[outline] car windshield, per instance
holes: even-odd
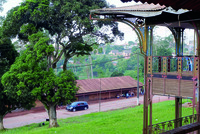
[[[71,104],[71,106],[76,106],[78,104],[74,102],[74,103]]]

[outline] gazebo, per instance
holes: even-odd
[[[161,1],[162,5],[156,4],[160,2],[155,0],[141,0],[139,1],[153,3],[155,4],[151,4],[146,3],[137,5],[122,7],[90,10],[90,17],[92,20],[96,20],[117,21],[122,22],[130,26],[136,33],[138,37],[140,46],[140,51],[144,56],[144,62],[145,70],[144,74],[145,80],[144,86],[145,92],[144,97],[143,132],[144,134],[151,133],[185,133],[192,132],[198,130],[199,134],[200,124],[200,109],[199,96],[200,98],[199,89],[199,60],[200,52],[199,48],[200,44],[200,36],[199,32],[200,28],[200,9],[195,7],[192,11],[191,1],[187,0],[183,0],[184,2],[177,0]],[[152,99],[153,95],[175,96],[175,119],[169,121],[163,122],[156,124],[152,124]],[[153,55],[153,28],[156,26],[164,26],[168,28],[174,36],[175,42],[175,55],[171,56],[167,56]],[[194,43],[194,47],[193,54],[189,55],[185,55],[183,52],[183,44],[184,36],[183,34],[185,29],[194,29],[196,37]],[[182,117],[182,98],[191,98],[193,101],[193,114],[186,117]],[[177,6],[177,1],[181,2],[182,6]],[[200,6],[200,3],[196,1],[192,1],[195,3]],[[126,2],[131,0],[121,0]],[[172,3],[172,7],[167,7]],[[168,2],[170,1],[173,3]],[[183,7],[184,9],[180,8]]]

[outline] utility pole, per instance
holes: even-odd
[[[92,59],[90,54],[89,56],[91,68],[91,76],[93,80],[93,72]]]
[[[139,53],[137,53],[137,105],[139,105]]]
[[[99,101],[99,113],[101,110],[101,77],[100,79],[100,88]]]

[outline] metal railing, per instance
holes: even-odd
[[[166,64],[167,62],[167,72],[172,72],[177,71],[178,59],[179,58],[183,59],[182,60],[181,70],[182,69],[184,71],[192,71],[193,69],[195,57],[187,56],[178,57],[174,56],[152,56],[152,67],[153,73],[159,72],[163,72],[163,58],[165,57],[167,61]]]
[[[153,125],[148,127],[149,131],[149,134],[157,134],[165,132],[179,127],[184,126],[189,124],[194,123],[197,121],[197,114],[193,114],[195,115],[191,115],[176,119],[167,121],[165,122],[163,122],[156,124]]]

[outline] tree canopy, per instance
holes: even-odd
[[[74,76],[71,72],[66,70],[69,59],[76,55],[76,56],[83,55],[89,55],[93,49],[92,46],[98,44],[100,39],[104,41],[104,42],[111,41],[117,36],[122,37],[123,34],[118,30],[117,23],[113,22],[107,22],[93,21],[89,19],[89,10],[99,8],[107,7],[106,0],[42,0],[25,0],[21,5],[14,8],[9,11],[3,25],[3,34],[9,38],[18,38],[22,44],[27,45],[25,50],[12,66],[10,70],[3,77],[2,81],[4,86],[6,86],[6,93],[11,97],[17,98],[23,102],[27,101],[32,104],[29,100],[39,99],[44,105],[48,111],[50,121],[49,126],[52,127],[57,127],[56,105],[62,102],[64,104],[68,103],[74,100],[77,89]],[[62,57],[63,59],[63,71],[58,75],[55,74],[54,69],[56,69],[57,64]],[[107,33],[103,33],[104,29],[110,29],[112,37]],[[89,34],[90,38],[83,38],[88,36]],[[91,40],[95,40],[97,42],[89,41]]]
[[[47,63],[47,58],[54,50],[53,46],[48,44],[49,38],[45,36],[43,32],[39,32],[35,34],[32,34],[29,38],[30,43],[27,48],[11,67],[11,68],[8,72],[3,75],[2,82],[5,87],[6,85],[6,93],[15,98],[19,99],[21,103],[33,103],[36,99],[40,100],[48,111],[49,116],[50,120],[50,127],[58,126],[56,119],[56,105],[60,103],[65,104],[75,100],[75,95],[77,88],[75,83],[75,79],[70,71],[64,71],[59,73],[61,74],[57,76],[51,67],[50,69]]]
[[[89,10],[97,8],[101,8],[108,7],[105,0],[92,0],[94,1],[86,0],[50,0],[44,0],[40,1],[36,0],[27,0],[18,7],[13,8],[8,14],[6,20],[4,24],[4,34],[10,37],[17,37],[25,42],[29,41],[28,40],[28,36],[40,30],[44,30],[49,36],[53,45],[54,43],[55,50],[51,57],[52,57],[52,68],[56,68],[56,64],[60,59],[63,55],[65,58],[63,66],[63,69],[66,69],[68,60],[75,55],[89,55],[92,50],[92,45],[99,43],[97,42],[90,43],[84,40],[84,36],[90,35],[93,39],[97,40],[101,39],[106,42],[109,41],[113,41],[114,38],[118,36],[122,38],[123,34],[118,30],[117,23],[111,22],[93,21],[89,19]],[[112,36],[108,35],[107,33],[103,33],[101,27],[104,29],[110,29]],[[9,30],[12,28],[12,31]]]
[[[2,79],[2,75],[7,71],[8,71],[11,65],[15,60],[15,59],[18,55],[17,51],[15,50],[14,46],[9,38],[3,36],[2,31],[3,31],[2,26],[1,28],[4,19],[1,15],[0,18],[0,80]],[[4,87],[0,81],[0,84],[0,119],[0,130],[3,129],[4,129],[3,123],[3,119],[5,115],[18,107],[22,107],[22,105],[19,105],[19,101],[18,101],[15,99],[10,98],[6,95],[5,91],[6,91]],[[2,0],[0,3],[0,11],[4,10],[2,6],[4,2],[6,2],[6,0]]]
[[[4,37],[2,33],[2,29],[0,26],[0,80],[1,80],[4,73],[8,71],[11,65],[15,60],[15,59],[18,55],[17,51],[15,50],[14,46],[9,38]],[[0,83],[0,117],[0,130],[3,129],[4,129],[3,124],[3,117],[8,113],[12,111],[10,110],[13,110],[18,107],[20,107],[23,105],[19,105],[19,101],[15,99],[13,99],[7,96],[5,92],[6,91],[3,85]]]

